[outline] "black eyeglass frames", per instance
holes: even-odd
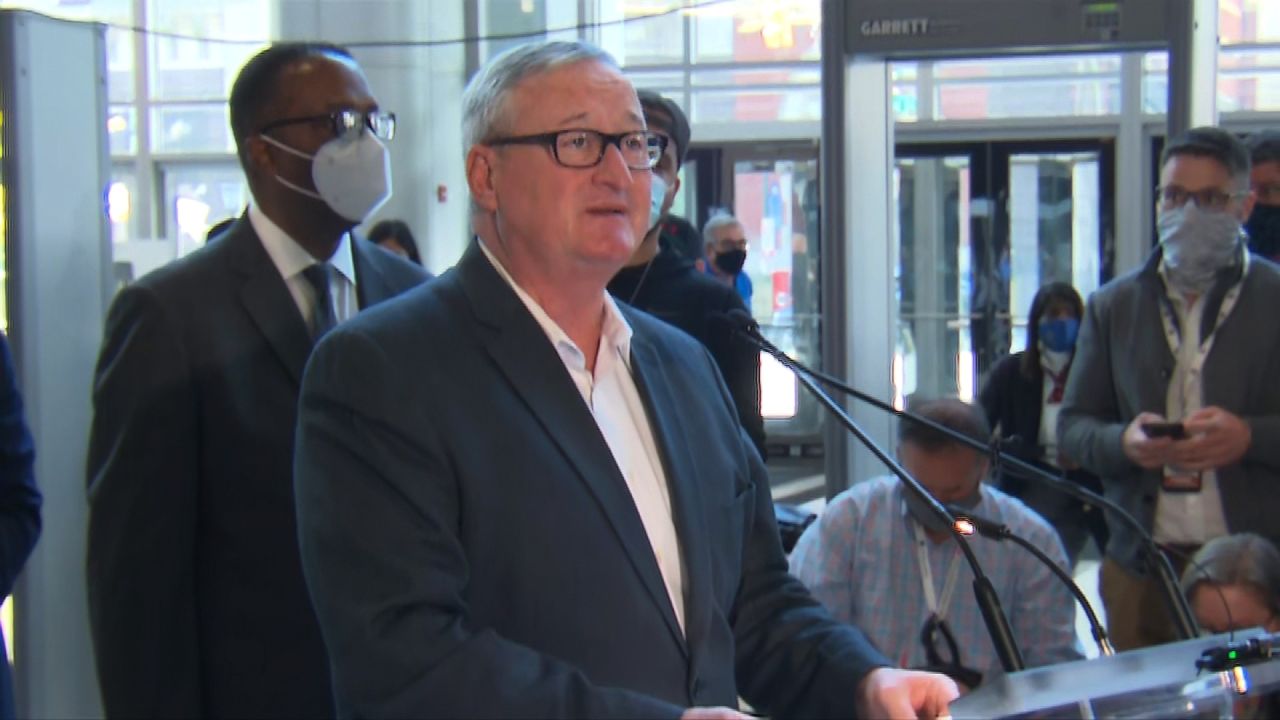
[[[365,112],[347,109],[325,114],[279,119],[265,124],[258,132],[265,133],[273,129],[293,124],[329,122],[335,137],[346,138],[356,136],[366,129],[380,140],[389,141],[394,137],[396,125],[396,115],[391,112],[377,110]]]
[[[554,132],[517,136],[495,138],[483,144],[494,146],[519,144],[544,145],[550,148],[553,157],[558,164],[572,168],[587,168],[596,166],[601,162],[607,149],[611,145],[618,147],[627,166],[634,170],[652,169],[659,161],[667,145],[667,138],[659,134],[642,131],[614,134],[609,134],[587,129],[568,129]]]

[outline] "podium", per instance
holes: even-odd
[[[953,718],[1012,718],[1023,717],[1082,718],[1231,718],[1233,701],[1240,697],[1264,694],[1280,689],[1280,657],[1222,672],[1198,671],[1196,661],[1204,651],[1251,638],[1270,637],[1261,628],[1227,633],[1019,672],[993,678],[973,692],[951,703],[950,711]]]

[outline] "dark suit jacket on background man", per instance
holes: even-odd
[[[91,513],[88,562],[91,622],[105,709],[109,715],[174,716],[180,715],[321,717],[333,714],[326,652],[302,576],[293,516],[292,466],[297,396],[313,340],[285,283],[245,215],[217,241],[139,280],[118,295],[108,315],[94,391],[95,413],[89,455]],[[423,281],[424,270],[351,236],[359,307],[369,307]]]

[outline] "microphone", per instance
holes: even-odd
[[[998,444],[986,445],[929,419],[899,410],[891,405],[848,385],[836,377],[809,368],[789,357],[760,334],[757,323],[744,311],[736,309],[726,313],[724,322],[730,325],[738,336],[770,355],[796,373],[797,377],[807,376],[822,382],[854,398],[902,418],[925,425],[970,448],[989,454],[1000,464],[1015,471],[1021,477],[1035,480],[1081,501],[1101,506],[1134,530],[1142,539],[1148,565],[1154,570],[1177,630],[1182,639],[1199,638],[1199,627],[1185,597],[1180,590],[1177,578],[1168,559],[1155,542],[1150,532],[1127,511],[1103,495],[1096,493],[999,449]]]
[[[951,538],[957,542],[974,576],[973,586],[976,601],[1005,672],[1015,672],[1024,669],[1025,665],[990,579],[982,570],[978,560],[963,534],[958,531],[955,518],[890,455],[877,445],[828,394],[817,385],[805,368],[774,346],[760,334],[758,323],[743,309],[734,309],[721,316],[713,316],[715,323],[724,325],[732,333],[771,355],[794,373],[798,381],[850,432],[882,462],[899,480],[906,492],[925,505],[949,527]]]
[[[1051,570],[1056,577],[1066,585],[1086,614],[1094,638],[1103,657],[1114,655],[1114,649],[1110,642],[1106,631],[1084,593],[1074,581],[1071,575],[1032,543],[1017,535],[1006,525],[976,514],[969,510],[953,505],[946,505],[947,509],[956,517],[957,530],[970,535],[975,531],[982,536],[1000,542],[1008,539],[1026,550]]]

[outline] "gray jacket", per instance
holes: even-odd
[[[1158,248],[1141,269],[1108,283],[1089,298],[1058,424],[1060,448],[1069,456],[1102,479],[1107,497],[1122,506],[1150,531],[1153,525],[1162,472],[1157,470],[1144,471],[1128,459],[1122,450],[1122,435],[1129,422],[1143,410],[1164,415],[1167,388],[1174,366],[1159,312],[1166,290],[1157,270],[1161,255]],[[1280,266],[1253,257],[1236,306],[1223,321],[1203,369],[1203,406],[1218,406],[1242,417],[1252,428],[1252,443],[1241,462],[1216,471],[1229,532],[1254,532],[1276,539],[1280,507]],[[1143,571],[1140,539],[1129,526],[1112,517],[1108,555],[1135,572]],[[1224,270],[1206,299],[1205,318],[1216,318],[1224,295],[1239,277],[1240,268]],[[1214,330],[1212,319],[1202,326],[1202,338]]]

